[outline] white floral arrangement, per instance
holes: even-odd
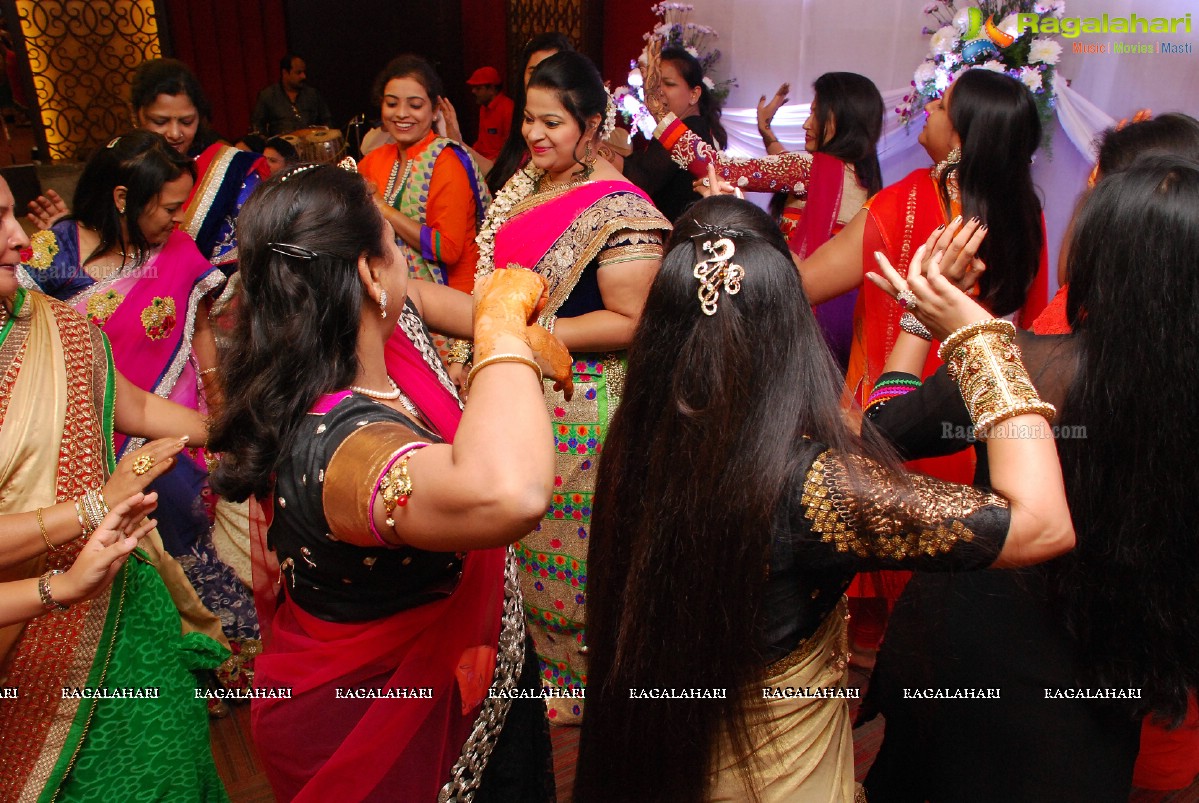
[[[1064,0],[979,0],[976,6],[955,7],[954,0],[934,0],[923,7],[923,13],[933,18],[936,27],[926,26],[922,33],[930,36],[928,56],[916,69],[911,84],[914,91],[903,98],[906,105],[894,109],[906,125],[921,116],[926,105],[943,94],[951,83],[966,70],[973,68],[987,69],[1006,74],[1024,83],[1032,93],[1038,109],[1046,143],[1050,137],[1053,111],[1056,100],[1054,85],[1062,47],[1052,35],[1031,33],[1039,26],[1031,26],[1021,33],[1017,15],[1035,14],[1040,19],[1049,16],[1061,19],[1065,10]]]
[[[712,27],[693,22],[689,18],[695,6],[676,2],[661,2],[651,6],[651,11],[661,20],[652,30],[642,36],[647,43],[656,40],[661,41],[663,47],[679,47],[684,49],[699,61],[703,69],[705,84],[718,103],[723,103],[736,83],[732,78],[717,82],[710,77],[715,66],[721,58],[721,51],[714,46],[719,34]],[[634,132],[639,132],[651,139],[656,123],[645,105],[641,66],[644,62],[645,50],[638,59],[631,61],[627,84],[616,89],[613,94],[618,110]]]

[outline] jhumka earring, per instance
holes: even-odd
[[[945,159],[937,163],[934,169],[934,175],[939,179],[951,165],[959,163],[962,158],[962,153],[960,147],[955,146],[947,155]]]

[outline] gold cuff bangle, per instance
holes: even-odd
[[[980,332],[989,331],[1015,338],[1015,327],[1011,322],[1003,319],[996,318],[979,321],[961,327],[948,335],[942,342],[938,350],[938,356],[944,362],[949,363],[952,352],[967,340]]]
[[[537,374],[539,383],[543,381],[543,375],[540,366],[532,358],[516,354],[505,353],[492,355],[475,364],[467,378],[464,388],[464,392],[468,391],[477,373],[482,369],[490,365],[502,362],[516,362],[524,364],[532,368]]]
[[[1000,422],[1021,414],[1036,413],[1051,421],[1057,412],[1053,406],[1041,400],[1021,360],[1020,350],[1014,342],[1014,327],[1005,321],[1006,327],[995,327],[993,320],[972,325],[952,334],[945,342],[953,347],[946,353],[948,374],[956,381],[975,427],[975,437],[985,439],[990,429]]]
[[[58,551],[58,548],[54,546],[49,537],[42,515],[42,508],[37,508],[35,513],[40,532],[49,553],[53,553]]]

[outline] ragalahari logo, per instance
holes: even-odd
[[[1066,38],[1075,38],[1083,34],[1126,34],[1147,33],[1166,34],[1191,34],[1191,13],[1176,18],[1160,17],[1141,17],[1134,13],[1127,17],[1103,15],[1096,17],[1064,17],[1060,20],[1052,16],[1043,16],[1033,13],[1022,13],[1017,15],[1017,29],[1021,34],[1027,31],[1037,34],[1059,34]]]

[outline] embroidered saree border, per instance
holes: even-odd
[[[95,599],[73,606],[69,611],[32,620],[14,649],[7,682],[20,688],[19,699],[0,708],[0,798],[34,801],[44,794],[49,783],[60,783],[84,738],[96,701],[62,700],[61,689],[103,681],[103,666],[94,659],[110,652],[117,622],[110,591]],[[102,336],[69,306],[40,295],[30,295],[34,315],[53,315],[66,362],[67,417],[57,460],[60,467],[54,497],[61,502],[74,498],[103,480],[111,457],[111,442],[104,442],[105,417],[110,408],[112,381],[109,357]],[[83,546],[78,540],[48,557],[47,566],[62,569],[71,564]]]

